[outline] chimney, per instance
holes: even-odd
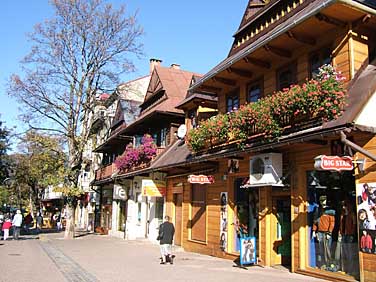
[[[162,61],[162,60],[154,58],[151,58],[150,61],[150,74],[151,74],[156,66],[160,66]]]
[[[180,65],[178,64],[173,63],[172,65],[171,63],[171,68],[174,69],[180,70],[178,69],[180,69]]]

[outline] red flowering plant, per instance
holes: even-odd
[[[200,122],[198,127],[191,130],[188,134],[188,143],[195,152],[202,150],[213,145],[212,141],[208,144],[208,140],[217,140],[222,143],[227,142],[226,138],[233,140],[237,140],[240,147],[251,137],[262,133],[267,142],[281,135],[286,126],[294,126],[296,120],[308,121],[319,118],[325,121],[336,119],[341,115],[346,101],[345,88],[343,83],[344,77],[330,65],[324,65],[319,69],[319,73],[317,77],[308,81],[301,86],[297,85],[293,85],[289,88],[283,90],[261,99],[257,102],[243,105],[236,111],[225,114],[220,114],[205,121]]]
[[[332,65],[323,65],[320,69],[316,81],[312,80],[308,88],[314,88],[315,91],[308,91],[307,98],[307,106],[312,110],[311,115],[321,117],[324,121],[332,120],[337,118],[341,115],[345,105],[346,105],[346,93],[343,82],[345,78],[342,74],[334,69]]]
[[[157,152],[157,148],[150,135],[147,134],[143,136],[141,142],[141,146],[134,148],[132,144],[127,145],[126,149],[122,155],[116,158],[115,162],[114,162],[116,166],[120,171],[124,171],[129,170],[142,164],[143,163],[148,163],[156,156]]]
[[[157,152],[157,147],[154,142],[152,137],[150,135],[146,134],[145,134],[142,139],[141,142],[142,145],[138,148],[139,152],[139,162],[142,163],[148,163],[156,156]]]

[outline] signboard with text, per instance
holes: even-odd
[[[148,179],[143,179],[142,182],[142,195],[145,196],[160,197],[164,197],[166,194],[166,182],[164,181]]]
[[[214,182],[214,176],[212,175],[189,175],[188,178],[188,182],[194,184],[213,184]]]
[[[127,200],[127,196],[126,189],[120,185],[115,184],[114,187],[113,195],[113,199],[122,200],[124,201]]]
[[[315,169],[320,170],[326,170],[331,171],[335,170],[336,171],[351,170],[354,168],[353,164],[353,160],[351,157],[347,156],[341,156],[343,157],[337,156],[331,156],[322,155],[315,157],[315,163],[314,165]]]

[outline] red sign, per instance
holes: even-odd
[[[314,167],[318,170],[334,170],[338,171],[347,170],[351,170],[354,168],[353,164],[353,160],[351,157],[347,156],[340,157],[338,156],[332,156],[320,155],[315,158],[315,162]]]
[[[204,184],[210,184],[214,183],[214,176],[212,175],[189,175],[188,177],[188,181],[189,183]]]

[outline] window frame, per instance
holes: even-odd
[[[258,78],[260,79],[254,80],[252,81],[247,84],[246,91],[246,99],[247,103],[251,103],[256,102],[262,98],[264,94],[264,82],[263,78]],[[249,93],[251,88],[255,86],[259,86],[260,91],[258,99],[255,101],[251,101]]]
[[[240,92],[239,88],[236,89],[230,92],[226,95],[226,112],[230,112],[236,110],[238,110],[240,106]],[[234,108],[234,98],[237,98],[237,104],[238,104],[236,108]],[[231,109],[229,111],[229,99],[231,99],[232,105]]]
[[[283,66],[276,71],[276,80],[277,84],[276,85],[276,89],[277,91],[281,91],[285,88],[289,88],[292,85],[297,83],[297,65],[296,61],[295,61],[288,63],[289,64]],[[292,75],[292,81],[290,81],[288,86],[286,87],[281,87],[281,83],[280,76],[282,72],[286,72],[284,71],[291,71]]]
[[[308,75],[309,79],[314,79],[315,77],[313,74],[314,67],[313,69],[312,64],[312,58],[317,55],[318,55],[319,59],[319,67],[320,67],[325,64],[324,63],[326,55],[325,53],[328,52],[328,53],[330,60],[330,64],[333,64],[333,58],[331,54],[331,48],[330,48],[327,46],[326,46],[310,53],[308,57]]]

